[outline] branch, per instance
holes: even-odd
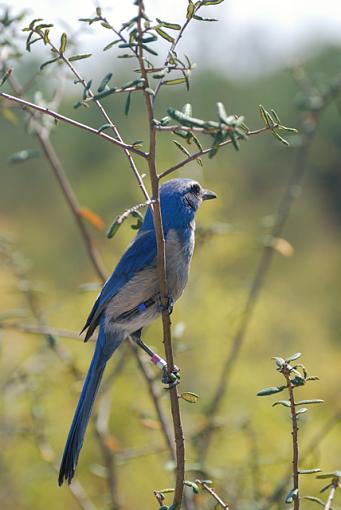
[[[207,425],[194,437],[197,441],[197,454],[201,462],[206,457],[214,429],[214,419],[223,398],[225,397],[234,367],[242,347],[257,302],[273,259],[274,251],[271,245],[266,245],[263,251],[254,276],[237,331],[233,337],[231,348],[225,360],[219,380],[206,414],[207,418]],[[303,119],[303,139],[297,154],[294,170],[280,202],[275,216],[274,225],[269,238],[274,239],[281,236],[290,213],[293,204],[297,196],[297,188],[301,182],[306,170],[308,156],[322,115],[327,106],[335,99],[341,90],[341,80],[337,79],[321,99],[321,108],[317,111],[307,113],[307,120]],[[268,128],[262,128],[263,132]]]
[[[294,504],[294,510],[299,510],[300,503],[299,490],[299,457],[298,434],[298,426],[294,393],[294,386],[290,378],[290,371],[285,365],[281,371],[284,376],[286,380],[289,396],[291,416],[292,428],[292,438],[293,458],[292,465],[293,491],[295,491]]]
[[[152,198],[155,202],[153,205],[153,215],[156,234],[157,250],[157,263],[160,287],[161,303],[164,307],[162,314],[163,334],[163,339],[168,371],[172,372],[174,369],[174,361],[171,338],[170,317],[167,309],[168,297],[168,288],[166,274],[165,242],[163,230],[160,203],[159,186],[159,182],[156,165],[156,130],[153,121],[154,115],[154,111],[152,99],[148,91],[144,90],[144,97],[147,111],[149,126],[149,152],[147,158],[152,189]],[[171,405],[171,409],[176,447],[176,481],[174,497],[174,505],[180,509],[183,495],[183,487],[185,467],[185,456],[184,441],[178,395],[176,387],[172,387],[169,391]],[[142,77],[145,81],[145,87],[149,89],[149,78],[145,68],[142,43],[138,43],[138,58]],[[144,14],[144,5],[143,0],[138,1],[138,15],[137,28],[139,35],[139,40],[142,41],[142,17]]]
[[[160,180],[161,179],[186,165],[191,162],[194,161],[204,155],[208,155],[212,149],[211,147],[195,152],[189,157],[180,162],[164,171],[159,175]],[[159,130],[172,131],[175,129],[179,129],[190,132],[205,132],[204,128],[187,128],[184,126],[178,127],[180,126],[172,126],[162,127],[158,126],[155,128]],[[279,124],[275,125],[271,128],[267,126],[254,130],[244,133],[248,136],[253,136],[266,131],[277,128]],[[219,144],[219,147],[223,147],[234,142],[230,139]],[[171,130],[167,127],[172,128]]]
[[[209,487],[205,481],[198,480],[194,481],[199,485],[215,499],[222,509],[227,510],[229,510],[229,508],[227,504],[223,501],[211,487]]]
[[[144,158],[147,157],[146,153],[138,149],[131,145],[128,145],[96,129],[67,117],[45,107],[40,106],[30,102],[11,95],[6,93],[0,92],[0,96],[9,101],[14,102],[26,108],[31,108],[42,113],[50,116],[65,123],[81,129],[96,135],[103,139],[107,140],[122,149],[130,151]]]
[[[124,143],[123,140],[115,124],[111,120],[108,114],[105,109],[101,103],[98,99],[94,99],[95,95],[92,90],[93,89],[87,87],[87,83],[67,57],[61,52],[49,41],[49,44],[54,51],[59,54],[59,55],[77,79],[83,86],[84,89],[87,89],[89,95],[92,99],[100,111],[104,118],[110,125],[114,133],[117,140],[122,144]],[[138,171],[134,161],[130,153],[130,151],[145,157],[146,155],[142,151],[136,152],[132,146],[128,146],[124,144],[125,146],[123,150],[128,160],[128,162],[138,182],[138,184],[146,200],[150,200],[149,195],[144,185],[143,180]]]

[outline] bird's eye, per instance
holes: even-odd
[[[201,190],[200,186],[197,184],[193,184],[190,189],[190,192],[194,194],[195,195],[199,195]]]

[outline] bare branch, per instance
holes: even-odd
[[[121,148],[132,152],[144,158],[148,157],[144,152],[138,149],[131,145],[128,145],[102,132],[100,132],[96,129],[67,117],[45,107],[40,106],[23,99],[16,97],[6,93],[0,92],[0,96],[7,100],[18,104],[26,108],[31,108],[43,114],[49,115],[57,120],[81,129],[96,135],[103,139],[108,141]]]

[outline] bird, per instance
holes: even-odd
[[[150,204],[142,224],[137,234],[121,258],[112,274],[107,280],[96,300],[81,333],[86,331],[84,342],[89,339],[98,327],[98,335],[93,356],[74,415],[67,439],[59,471],[58,483],[60,487],[65,481],[70,484],[74,476],[86,430],[105,367],[109,359],[122,342],[129,336],[150,355],[152,361],[165,371],[163,382],[171,384],[174,379],[167,371],[166,362],[152,351],[141,339],[141,330],[155,320],[162,312],[157,264],[157,243],[152,210]],[[168,290],[168,299],[167,308],[170,314],[174,304],[182,294],[188,279],[189,270],[194,248],[195,234],[195,215],[203,201],[218,197],[214,192],[203,188],[198,182],[187,178],[176,178],[168,181],[160,186],[160,206],[165,242],[166,274]]]

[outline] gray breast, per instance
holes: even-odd
[[[180,239],[180,234],[175,230],[169,230],[166,240],[166,253],[167,277],[169,292],[175,302],[180,297],[187,283],[189,270],[194,247],[194,224],[185,239]]]

